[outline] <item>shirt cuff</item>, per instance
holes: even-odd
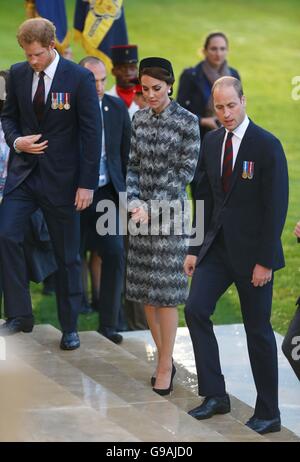
[[[20,140],[20,137],[19,137],[17,137],[14,142],[13,145],[13,147],[16,153],[20,153],[21,151],[16,148],[16,144],[19,138]]]

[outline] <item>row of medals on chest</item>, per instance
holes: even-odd
[[[57,109],[61,110],[63,109],[68,110],[70,109],[70,105],[69,101],[70,97],[70,93],[51,93],[51,100],[52,98],[51,108],[55,110]]]

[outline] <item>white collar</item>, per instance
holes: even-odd
[[[242,140],[243,137],[250,122],[250,121],[247,115],[245,115],[243,122],[239,125],[232,131],[235,136]],[[227,135],[228,131],[226,128],[226,133]]]
[[[58,53],[55,49],[53,49],[55,56],[54,60],[49,64],[47,68],[44,69],[44,74],[52,80],[53,80],[60,57]],[[35,72],[35,74],[38,78],[39,76],[39,72]]]

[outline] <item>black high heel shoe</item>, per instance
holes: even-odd
[[[156,379],[155,375],[154,377],[153,375],[150,380],[152,388],[153,387],[154,387]],[[172,374],[173,372],[173,368],[175,368],[174,363],[173,357],[172,359]],[[175,376],[176,368],[175,370],[174,374]]]
[[[166,389],[158,389],[154,387],[152,388],[154,392],[160,395],[161,396],[165,396],[170,394],[170,393],[173,389],[173,380],[176,373],[176,369],[172,361],[172,370],[170,384],[168,388]],[[152,377],[151,378],[152,380]]]

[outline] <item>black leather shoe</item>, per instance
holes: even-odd
[[[116,344],[120,344],[123,340],[123,336],[120,334],[116,332],[106,337],[109,339],[109,340]]]
[[[263,434],[275,432],[279,432],[281,429],[281,422],[280,417],[279,417],[272,419],[266,420],[257,418],[253,416],[246,422],[246,426],[260,434]]]
[[[8,318],[6,322],[0,326],[0,336],[9,336],[20,332],[30,333],[33,329],[34,324],[34,320],[33,316],[30,316],[26,317],[20,317]]]
[[[63,333],[63,335],[60,344],[60,348],[63,350],[72,350],[76,349],[80,347],[80,341],[78,333],[75,331],[73,332],[67,333]]]
[[[218,396],[206,397],[201,405],[195,408],[187,413],[198,420],[202,420],[207,419],[217,414],[224,414],[229,413],[231,409],[229,396],[227,394],[223,396]]]
[[[109,340],[116,344],[120,344],[123,340],[123,336],[115,331],[114,330],[113,328],[104,328],[100,329],[99,327],[98,332]]]

